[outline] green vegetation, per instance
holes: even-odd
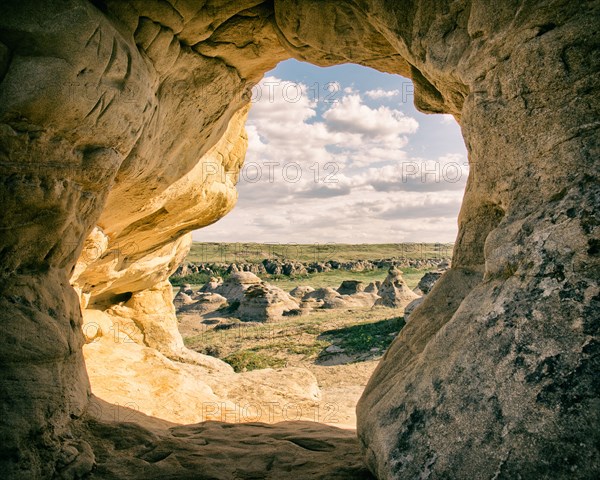
[[[315,310],[309,316],[287,317],[278,323],[245,323],[234,318],[240,302],[233,302],[218,312],[225,317],[216,325],[205,325],[206,329],[200,334],[184,338],[186,346],[200,352],[220,358],[232,365],[237,372],[263,368],[316,365],[330,361],[357,362],[380,357],[405,324],[397,309],[381,307],[334,310]],[[451,245],[415,244],[351,245],[290,245],[201,243],[195,242],[187,258],[188,262],[221,263],[258,263],[268,259],[308,262],[334,260],[341,262],[390,258],[441,258],[451,256]],[[345,280],[358,280],[366,284],[384,280],[387,275],[387,268],[355,272],[340,269],[326,272],[292,276],[261,274],[262,279],[288,292],[300,285],[309,285],[315,288],[328,287],[337,288]],[[210,280],[205,273],[170,279],[174,285],[189,283],[195,288]],[[401,268],[405,280],[410,288],[414,288],[427,269],[406,268]]]
[[[319,340],[315,340],[314,343],[300,344],[293,340],[286,340],[265,345],[260,345],[252,348],[249,350],[257,352],[263,350],[272,350],[272,349],[283,352],[287,352],[287,354],[296,355],[301,355],[306,359],[312,357],[331,344],[327,342]],[[309,329],[304,331],[305,334],[311,331],[315,332],[315,330]]]
[[[376,281],[383,281],[387,275],[387,269],[383,268],[374,270],[359,272],[354,272],[342,270],[333,270],[328,272],[316,273],[300,276],[291,276],[262,274],[258,275],[261,279],[270,283],[288,292],[298,285],[309,285],[315,288],[329,287],[334,288],[338,288],[343,280],[359,280],[366,284]],[[209,276],[204,274],[192,274],[184,277],[171,277],[170,281],[173,287],[178,287],[184,284],[190,284],[195,290],[209,281]],[[402,268],[403,277],[410,288],[415,288],[421,278],[428,269]],[[174,296],[177,292],[179,288],[174,288]]]
[[[376,281],[383,281],[387,275],[388,271],[386,268],[372,270],[359,272],[355,272],[343,270],[333,270],[328,272],[316,273],[300,276],[270,275],[258,275],[264,280],[286,291],[289,291],[299,285],[308,285],[314,288],[320,288],[327,287],[338,288],[343,280],[359,280],[366,284]],[[414,288],[427,270],[428,269],[402,268],[403,276],[410,288]]]
[[[323,333],[319,338],[332,342],[349,354],[365,353],[370,351],[375,348],[381,350],[385,350],[405,324],[403,317],[395,317],[390,319],[382,320],[371,323],[354,324],[343,328],[330,330]]]
[[[211,263],[219,262],[258,263],[265,259],[275,259],[305,262],[335,260],[341,262],[361,260],[373,260],[392,257],[425,258],[446,257],[451,255],[452,244],[320,244],[292,245],[274,244],[206,243],[194,242],[185,261]],[[359,280],[366,284],[376,281],[383,281],[388,273],[386,268],[356,272],[345,270],[333,270],[326,272],[295,276],[260,274],[260,278],[279,287],[288,292],[298,285],[309,285],[315,288],[329,287],[337,289],[343,280]],[[178,287],[187,283],[195,288],[209,281],[210,275],[199,273],[178,277],[170,277],[173,287]],[[405,267],[401,269],[405,280],[410,288],[414,288],[427,269],[417,269]],[[226,272],[215,272],[216,275],[226,278]],[[174,288],[174,294],[178,291]]]
[[[251,370],[269,368],[281,368],[286,366],[285,360],[276,358],[263,353],[259,353],[249,350],[244,350],[229,355],[222,360],[230,364],[237,373]]]
[[[196,285],[203,285],[210,280],[210,275],[203,273],[194,273],[179,277],[176,276],[170,277],[170,282],[174,287],[178,287],[185,284]]]
[[[325,262],[332,259],[341,262],[361,260],[373,260],[396,257],[415,259],[422,258],[434,258],[451,257],[453,244],[402,243],[398,244],[339,244],[331,243],[327,244],[257,243],[216,243],[194,242],[186,259],[190,262],[211,263],[259,263],[266,259],[274,259],[303,262]]]
[[[296,317],[292,320],[266,324],[246,323],[232,319],[229,323],[218,325],[214,328],[209,327],[199,335],[184,338],[186,346],[199,352],[215,356],[229,363],[238,371],[260,368],[276,368],[284,366],[297,366],[318,363],[320,359],[331,355],[325,349],[334,344],[343,349],[346,354],[350,356],[350,362],[380,357],[389,344],[404,325],[403,319],[397,316],[398,310],[384,307],[376,307],[368,309],[336,310],[318,310],[305,317]],[[376,347],[379,351],[370,351]]]

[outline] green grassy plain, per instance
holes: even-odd
[[[451,256],[453,244],[411,243],[385,244],[350,244],[328,243],[301,244],[267,243],[222,243],[194,242],[186,259],[188,262],[211,263],[259,263],[266,259],[273,259],[303,262],[323,262],[331,260],[342,262],[361,260],[375,260],[392,257],[413,259],[426,258],[446,258]]]
[[[378,269],[360,272],[355,272],[343,270],[333,270],[328,272],[316,273],[298,276],[259,274],[260,278],[288,292],[297,286],[302,285],[306,285],[316,288],[321,288],[326,287],[337,288],[345,280],[356,280],[364,282],[366,284],[376,281],[383,281],[387,275],[387,268]],[[203,285],[211,279],[209,274],[198,273],[200,274],[193,274],[183,277],[175,277],[171,278],[171,282],[174,288],[174,295],[179,289],[179,285],[188,284],[195,288]],[[403,277],[407,284],[411,288],[415,288],[421,278],[429,269],[402,268]]]
[[[292,245],[272,244],[206,243],[194,242],[185,261],[197,263],[259,263],[266,258],[294,261],[309,262],[320,257],[319,261],[334,260],[341,262],[361,260],[375,260],[394,257],[415,258],[423,258],[450,257],[452,244],[378,244]],[[388,273],[386,268],[358,272],[339,270],[295,276],[260,274],[260,278],[288,292],[298,285],[307,285],[317,288],[327,287],[336,288],[345,280],[359,280],[366,284],[376,281],[383,281]],[[209,281],[210,275],[200,273],[181,277],[172,277],[171,281],[174,287],[174,292],[178,291],[178,286],[186,283],[195,288]],[[427,269],[408,268],[402,268],[404,278],[410,288],[414,288]]]
[[[348,363],[358,362],[380,357],[405,324],[397,309],[382,307],[374,307],[369,309],[327,310],[314,311],[309,315],[275,323],[257,324],[235,323],[225,330],[210,328],[198,335],[184,337],[185,345],[202,353],[213,355],[224,360],[232,365],[237,372],[262,368],[279,368],[289,366],[304,366],[325,361],[332,356],[326,349],[332,345],[336,345],[346,353]]]

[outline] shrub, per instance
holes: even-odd
[[[171,276],[169,280],[173,286],[180,286],[184,284],[201,285],[207,283],[210,279],[210,275],[203,273],[193,273],[188,275],[182,276]]]
[[[363,323],[332,330],[326,331],[319,337],[330,341],[336,339],[338,340],[336,344],[348,353],[364,353],[369,352],[371,348],[377,348],[384,350],[388,347],[395,337],[389,334],[399,332],[405,324],[403,317],[395,317],[390,319],[369,323]]]
[[[218,358],[220,357],[221,353],[221,347],[217,345],[208,345],[206,346],[200,347],[195,349],[197,352],[206,355],[212,356]]]
[[[235,372],[239,373],[241,372],[267,368],[279,368],[287,366],[285,360],[272,357],[268,355],[247,350],[243,350],[231,354],[222,359],[232,366]]]

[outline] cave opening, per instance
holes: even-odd
[[[185,423],[213,420],[236,423],[254,421],[313,421],[352,430],[356,428],[355,405],[383,353],[405,324],[404,307],[417,305],[450,263],[457,228],[456,220],[468,174],[467,155],[457,122],[449,115],[425,115],[414,108],[414,86],[409,79],[353,64],[325,68],[287,59],[270,72],[251,90],[251,106],[245,128],[249,140],[243,168],[232,178],[208,164],[208,177],[236,182],[239,195],[237,206],[219,221],[194,232],[189,255],[172,260],[181,263],[167,284],[134,293],[124,287],[108,301],[101,295],[91,298],[84,312],[85,354],[92,391],[97,397],[92,411],[101,418],[147,421],[147,415],[166,422]],[[248,377],[233,383],[237,388],[222,388],[222,379],[199,372],[208,387],[190,388],[190,374],[170,361],[194,362],[229,375],[231,369]],[[97,254],[106,233],[97,230],[81,257],[122,262],[138,253],[135,244]],[[258,393],[248,386],[253,382],[262,383]],[[106,336],[119,347],[103,344]],[[169,306],[173,296],[176,316]],[[120,362],[106,361],[121,355]],[[177,371],[172,379],[164,372]],[[281,371],[273,376],[268,369]]]
[[[216,223],[193,232],[191,251],[172,277],[179,329],[188,348],[226,361],[239,373],[273,368],[291,372],[287,382],[281,382],[282,389],[296,389],[298,368],[304,369],[309,393],[285,404],[267,407],[265,398],[237,407],[236,412],[215,410],[224,419],[241,421],[312,420],[354,430],[356,402],[385,350],[405,324],[404,308],[417,306],[450,263],[459,207],[468,175],[467,155],[458,124],[451,115],[425,115],[414,108],[414,87],[410,79],[351,64],[325,68],[287,59],[270,72],[251,90],[251,108],[246,125],[248,148],[237,186],[240,195],[234,209]]]
[[[291,59],[280,63],[251,89],[251,106],[246,124],[248,148],[237,186],[239,196],[235,208],[216,223],[193,233],[194,240],[205,242],[229,241],[238,243],[259,242],[286,245],[313,243],[324,245],[340,243],[452,243],[457,235],[457,218],[469,170],[466,150],[459,126],[452,116],[424,114],[414,107],[414,85],[410,79],[354,64],[321,67]],[[222,252],[230,260],[244,252]]]

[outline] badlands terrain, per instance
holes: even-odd
[[[218,249],[204,244],[195,244],[186,260],[170,280],[180,286],[174,298],[181,333],[187,346],[195,351],[220,358],[233,366],[236,372],[273,368],[290,374],[303,367],[305,377],[316,379],[319,401],[302,406],[286,405],[291,415],[355,429],[355,406],[379,359],[405,324],[405,309],[411,311],[432,288],[436,281],[449,264],[432,245],[396,245],[392,248],[378,245],[337,245],[334,253],[330,245],[326,254],[320,249],[320,261],[301,262],[306,257],[313,257],[315,247],[310,245],[278,246],[279,253],[264,245],[221,245]],[[199,250],[204,252],[204,260],[222,259],[235,253],[236,262],[191,262]],[[382,258],[381,253],[395,253],[396,257]],[[363,259],[341,260],[363,254]],[[193,285],[203,278],[207,283]]]

